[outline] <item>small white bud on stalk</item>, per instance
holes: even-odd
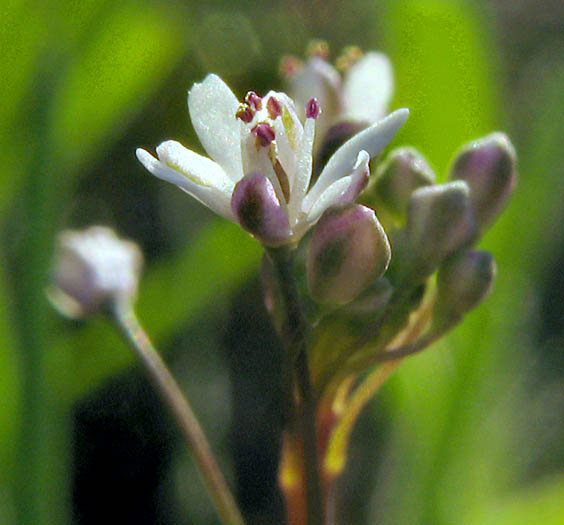
[[[62,314],[72,318],[81,318],[114,304],[121,304],[133,301],[136,295],[143,257],[139,248],[134,242],[120,239],[109,227],[93,226],[83,231],[64,231],[58,236],[53,273],[52,284],[48,290],[49,299]]]

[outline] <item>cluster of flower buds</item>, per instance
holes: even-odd
[[[403,148],[392,151],[377,170],[375,179],[362,196],[364,202],[374,208],[379,218],[368,208],[356,204],[328,209],[313,230],[307,251],[307,280],[309,294],[326,314],[314,331],[313,360],[323,369],[320,374],[342,373],[348,366],[355,370],[382,360],[408,355],[424,348],[454,326],[488,295],[495,276],[495,262],[489,253],[472,249],[480,236],[500,212],[512,191],[516,180],[516,156],[510,141],[502,133],[493,133],[462,148],[455,157],[446,183],[435,184],[435,175],[424,158],[415,150]],[[340,343],[349,349],[339,355],[328,351],[327,332],[344,334]],[[334,309],[327,315],[326,303],[332,304]],[[343,323],[344,318],[355,321]],[[397,340],[404,341],[397,347]]]

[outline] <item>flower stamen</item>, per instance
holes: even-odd
[[[319,103],[315,97],[310,99],[306,105],[306,117],[309,118],[317,119],[321,112],[321,108]]]
[[[336,61],[336,67],[339,71],[344,72],[348,70],[355,64],[363,57],[363,52],[360,47],[351,45],[344,48],[341,54]]]
[[[273,142],[275,138],[275,134],[273,128],[267,123],[262,122],[258,124],[252,128],[251,132],[256,136],[257,140],[257,144],[263,147],[267,147]]]
[[[253,120],[254,116],[254,112],[248,104],[240,104],[238,109],[236,113],[236,118],[237,118],[246,123],[249,123]]]
[[[295,56],[291,55],[287,55],[282,57],[279,67],[280,74],[285,77],[288,78],[294,77],[299,71],[303,69],[303,63],[300,59]]]
[[[286,203],[288,203],[290,199],[290,190],[289,179],[287,174],[277,157],[272,162],[273,168],[279,182]]]
[[[270,118],[274,120],[275,119],[281,114],[282,110],[282,108],[280,102],[274,97],[272,96],[268,98],[267,104],[267,108]]]
[[[260,111],[262,108],[262,99],[257,93],[253,91],[249,91],[245,97],[245,101],[250,107],[256,111]]]
[[[328,59],[329,53],[329,46],[327,42],[323,40],[318,39],[314,39],[309,42],[306,49],[306,55],[310,57],[318,57],[324,60]]]

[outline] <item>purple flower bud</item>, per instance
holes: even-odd
[[[231,202],[231,207],[241,226],[259,240],[263,245],[273,247],[281,245],[288,241],[292,233],[285,210],[283,209],[270,180],[262,174],[255,173],[247,175],[240,180],[235,187]]]
[[[456,255],[445,262],[439,269],[437,279],[438,294],[433,313],[433,322],[436,328],[447,328],[457,323],[463,315],[480,304],[490,293],[496,273],[496,265],[493,257],[490,253],[482,251],[467,251]]]
[[[325,212],[315,227],[308,249],[307,264],[308,287],[311,294],[317,301],[338,304],[344,304],[350,302],[384,273],[388,266],[391,256],[390,246],[386,235],[373,210],[364,206],[355,204],[345,204],[332,207]]]
[[[320,114],[321,110],[319,103],[315,97],[313,97],[307,102],[306,107],[306,117],[309,118],[317,119]]]
[[[256,111],[258,111],[262,109],[262,99],[257,93],[253,91],[249,91],[246,96],[245,98],[245,102],[252,108]]]
[[[391,152],[385,162],[379,166],[376,175],[376,181],[368,198],[370,202],[374,201],[379,210],[381,205],[397,219],[401,220],[405,218],[408,202],[413,192],[420,187],[431,185],[435,183],[435,176],[431,168],[421,154],[412,148],[400,148]]]
[[[407,222],[405,233],[406,237],[409,263],[404,268],[409,271],[410,275],[404,275],[405,279],[418,280],[432,273],[447,256],[467,245],[476,237],[476,226],[469,198],[469,189],[466,183],[461,181],[419,188],[413,193],[408,205]]]
[[[515,185],[517,177],[516,168],[516,154],[514,148],[506,135],[502,133],[493,133],[483,138],[468,144],[461,149],[454,161],[450,175],[451,180],[463,180],[470,186],[470,199],[473,207],[480,232],[484,231],[493,221],[503,208]]]
[[[260,123],[255,126],[251,131],[257,138],[258,143],[263,147],[267,147],[273,142],[275,138],[275,134],[273,128],[269,124],[265,123]]]
[[[280,103],[274,96],[270,96],[267,102],[267,110],[269,114],[270,118],[274,120],[276,118],[281,114],[282,108]]]

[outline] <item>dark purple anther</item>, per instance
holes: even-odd
[[[270,125],[266,123],[262,123],[257,125],[252,129],[252,133],[256,136],[258,141],[261,146],[266,147],[270,145],[273,141],[275,137],[274,131]]]
[[[320,105],[316,98],[312,98],[307,102],[306,107],[306,117],[316,119],[319,115],[321,111]]]
[[[262,108],[262,99],[256,92],[252,91],[251,91],[249,92],[248,92],[245,98],[245,102],[252,108],[257,111],[261,110]]]
[[[252,109],[246,104],[241,104],[238,109],[236,113],[236,118],[237,118],[246,123],[250,123],[253,119],[254,117],[254,113]]]
[[[271,119],[275,119],[277,117],[281,114],[282,109],[281,105],[277,99],[271,96],[268,100],[267,104],[267,108],[269,115]]]

